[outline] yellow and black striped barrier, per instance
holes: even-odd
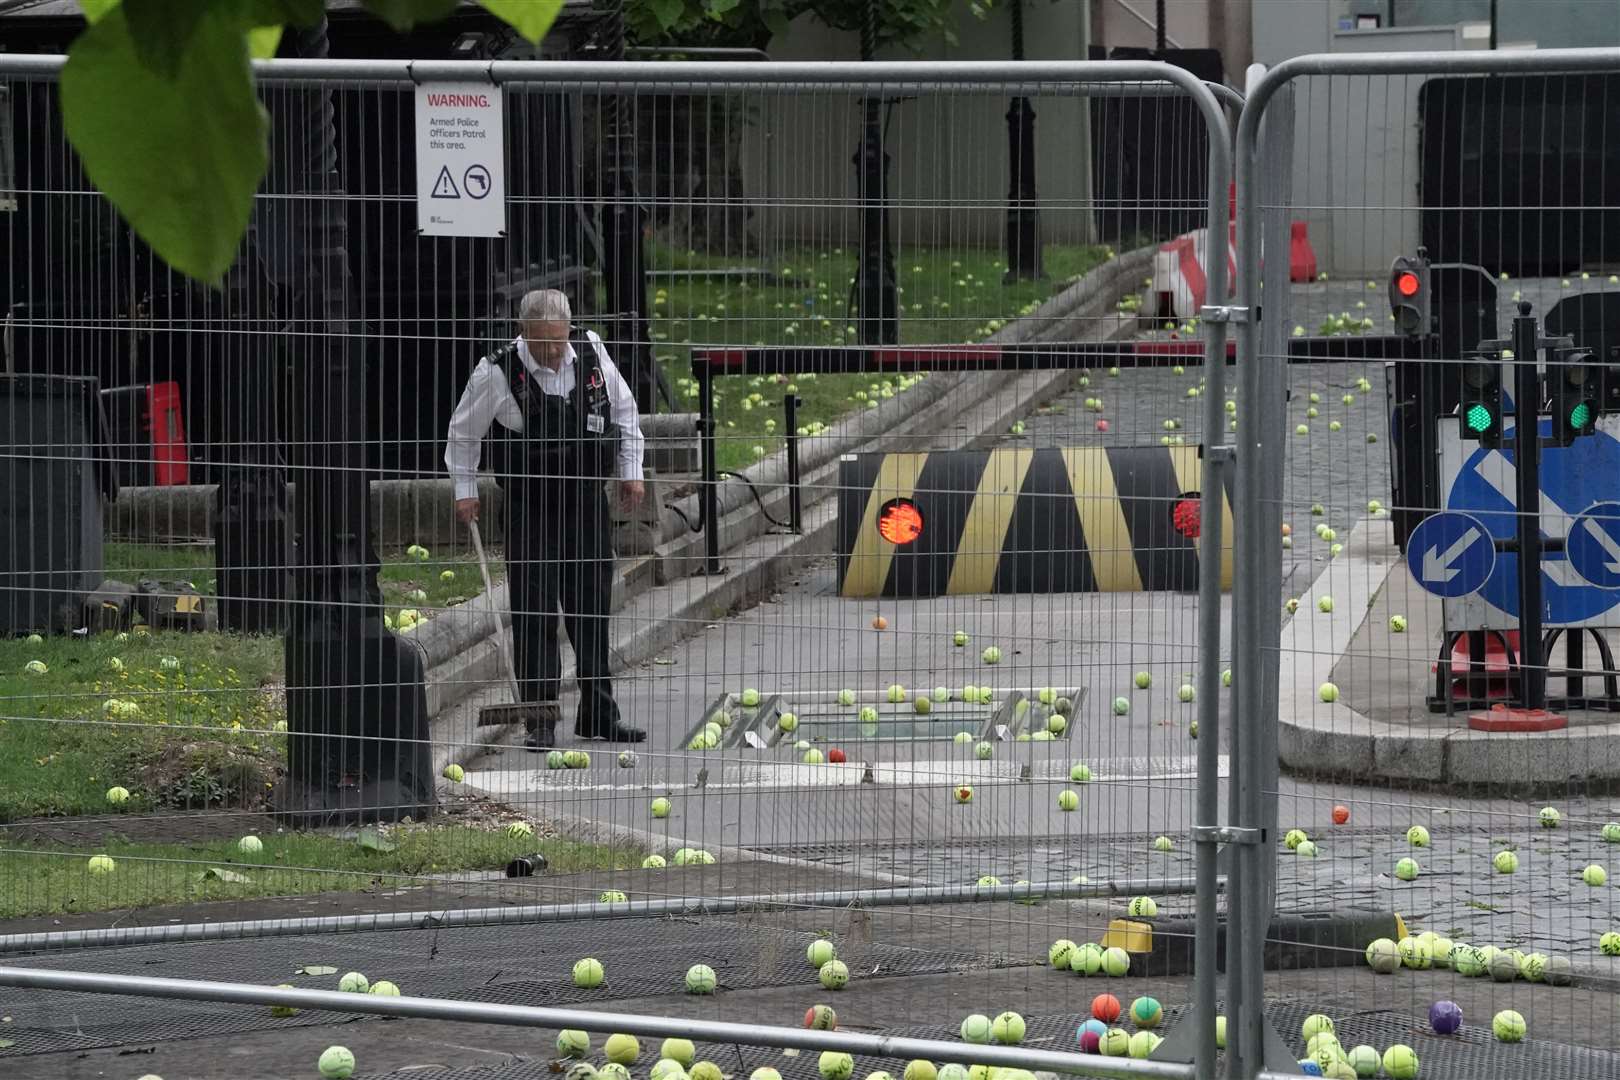
[[[1201,550],[1199,498],[1202,470],[1197,446],[1134,448],[1093,447],[850,455],[840,463],[838,534],[841,592],[846,597],[926,597],[950,594],[1197,590]],[[1219,557],[1222,588],[1230,588],[1232,569],[1230,494],[1222,499],[1224,545]]]

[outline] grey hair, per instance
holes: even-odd
[[[562,322],[566,323],[571,321],[571,306],[568,296],[560,290],[552,289],[542,289],[528,292],[522,298],[519,311],[519,321],[526,323],[533,322]]]

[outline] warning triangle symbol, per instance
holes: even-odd
[[[430,196],[439,199],[459,199],[461,195],[446,165],[442,167],[435,182]]]

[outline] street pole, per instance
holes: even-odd
[[[1035,114],[1028,97],[1020,95],[1012,98],[1006,117],[1008,130],[1009,187],[1006,232],[1006,253],[1007,267],[1003,283],[1044,278],[1035,177],[1034,130]],[[1025,60],[1023,12],[1023,0],[1013,0],[1010,10],[1012,58],[1016,63]]]
[[[1514,442],[1517,514],[1518,599],[1520,612],[1520,662],[1522,707],[1530,711],[1546,708],[1546,674],[1542,645],[1542,591],[1539,476],[1541,452],[1539,424],[1540,386],[1538,367],[1538,325],[1528,301],[1520,301],[1513,324],[1515,437]]]
[[[863,99],[863,138],[855,156],[862,223],[862,238],[857,276],[857,326],[862,344],[897,344],[899,339],[897,285],[893,246],[888,234],[887,193],[888,156],[884,148],[881,121],[882,98],[869,95]],[[862,62],[873,61],[877,42],[879,0],[868,0],[862,25],[860,46]]]
[[[606,275],[606,299],[609,310],[620,319],[613,351],[615,360],[625,373],[642,415],[656,411],[656,386],[647,316],[650,306],[647,290],[644,233],[646,216],[637,198],[637,136],[630,99],[622,91],[614,91],[602,101],[607,147],[604,165],[607,198],[603,211],[606,255],[610,263]],[[615,0],[608,24],[608,39],[603,50],[611,61],[625,60],[624,0]]]

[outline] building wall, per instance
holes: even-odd
[[[895,200],[894,229],[902,260],[906,246],[997,248],[1003,242],[1008,186],[1007,94],[965,88],[904,94],[889,110],[885,145],[890,157],[891,198]],[[759,234],[767,247],[806,243],[851,249],[860,237],[854,157],[862,132],[861,96],[853,91],[794,91],[754,96],[756,115],[744,136],[748,191],[770,191],[775,196],[759,210]],[[1090,125],[1085,99],[1052,93],[1034,98],[1037,190],[1041,201],[1043,235],[1048,242],[1088,242],[1093,234],[1090,206]],[[1077,60],[1086,57],[1088,35],[1087,3],[1028,0],[1025,18],[1026,56],[1032,60]],[[1009,23],[1004,9],[981,22],[963,4],[958,14],[958,47],[934,41],[916,52],[888,49],[878,59],[1000,60],[1009,57]],[[831,30],[803,16],[769,45],[773,60],[857,60],[858,35]]]

